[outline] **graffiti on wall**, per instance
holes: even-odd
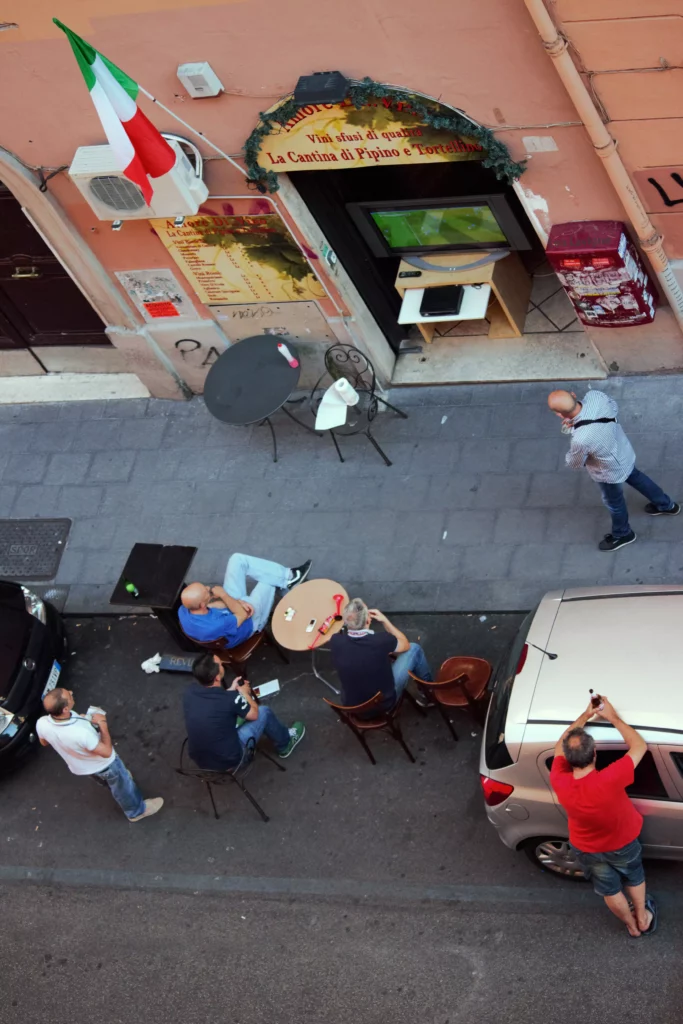
[[[670,212],[683,203],[683,165],[649,168],[633,172],[633,176],[644,203],[646,210],[650,213],[659,213]]]

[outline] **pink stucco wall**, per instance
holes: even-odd
[[[335,67],[351,77],[370,77],[434,96],[497,129],[517,159],[525,156],[524,136],[553,135],[559,151],[535,154],[522,181],[546,226],[567,219],[623,216],[623,212],[581,127],[563,126],[578,120],[521,0],[423,0],[353,0],[342,7],[332,0],[291,0],[287,4],[257,0],[196,6],[176,0],[119,0],[113,5],[102,0],[63,0],[59,16],[168,105],[232,154],[238,154],[259,113],[290,92],[300,74]],[[0,33],[0,143],[31,165],[56,166],[70,161],[77,146],[102,142],[102,131],[65,38],[50,22],[54,7],[45,0],[5,0],[2,18],[18,22],[19,29]],[[109,230],[90,222],[67,185],[54,185],[106,265],[127,265],[133,252],[164,265],[166,256],[140,226],[128,225],[115,239]],[[226,94],[196,102],[187,97],[175,74],[179,62],[207,59],[224,83]],[[142,99],[160,129],[178,130],[172,119]],[[236,174],[230,187],[243,191]]]
[[[631,173],[647,168],[648,174],[636,177],[638,191],[656,227],[663,233],[665,249],[671,258],[683,258],[683,220],[682,205],[661,211],[657,193],[646,182],[651,176],[670,187],[671,199],[683,199],[683,191],[670,182],[668,172],[660,174],[659,169],[683,164],[683,71],[680,67],[683,48],[683,0],[560,0],[555,0],[554,9],[561,26],[573,45],[578,64],[602,106],[624,162]]]

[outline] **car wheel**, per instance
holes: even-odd
[[[575,853],[567,840],[554,837],[539,837],[527,842],[523,848],[525,853],[536,866],[568,880],[581,881],[586,880]]]

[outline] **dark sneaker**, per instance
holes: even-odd
[[[286,589],[290,590],[305,581],[310,571],[312,563],[310,559],[300,566],[291,568],[292,578],[286,585]]]
[[[295,722],[289,730],[290,740],[287,746],[282,750],[277,752],[280,758],[287,758],[302,739],[305,733],[305,725],[301,722]]]
[[[420,690],[413,696],[418,707],[425,709],[436,706],[436,702],[431,695],[425,692]]]
[[[658,516],[662,515],[667,516],[675,516],[679,514],[681,510],[680,504],[674,502],[671,508],[662,510],[657,508],[654,504],[650,502],[645,505],[644,511],[651,516]]]
[[[601,551],[614,551],[624,546],[631,544],[637,539],[635,533],[632,529],[629,535],[622,537],[615,538],[612,534],[607,534],[598,546]]]

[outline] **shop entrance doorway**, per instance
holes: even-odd
[[[64,268],[24,215],[19,203],[8,189],[0,182],[0,349],[32,349],[44,346],[66,346],[90,344],[111,347],[101,320]]]
[[[477,162],[445,162],[443,163],[313,171],[289,171],[289,177],[309,209],[393,349],[398,353],[402,343],[414,336],[414,329],[397,323],[402,300],[395,286],[401,256],[379,258],[372,251],[349,211],[348,204],[415,200],[416,203],[447,197],[453,198],[491,194],[503,196],[527,240],[529,248],[517,253],[528,273],[532,273],[544,260],[544,250],[513,188],[498,180],[494,173]]]

